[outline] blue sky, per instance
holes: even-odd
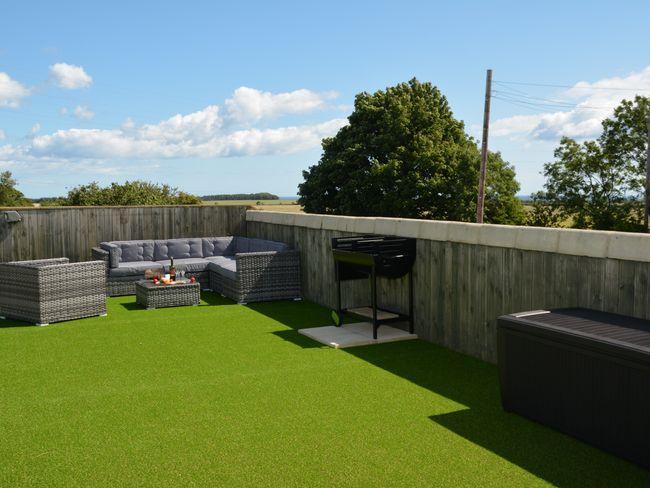
[[[335,133],[350,112],[355,93],[380,89],[414,77],[435,83],[448,98],[457,117],[465,121],[468,132],[478,137],[482,118],[485,68],[493,68],[495,81],[564,85],[571,87],[494,84],[500,98],[493,102],[491,147],[515,165],[523,194],[535,191],[544,183],[539,173],[562,134],[585,138],[597,136],[600,121],[622,97],[650,93],[647,20],[650,16],[649,2],[461,2],[118,2],[21,2],[6,3],[0,16],[0,168],[12,170],[21,190],[30,197],[60,195],[73,186],[95,180],[104,183],[136,178],[168,183],[197,194],[265,191],[294,196],[302,171],[319,160],[321,137]]]

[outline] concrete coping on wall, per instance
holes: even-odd
[[[356,217],[248,210],[246,214],[247,221],[346,232],[358,234],[376,234],[393,235],[437,241],[444,241],[554,253],[601,258],[607,258],[646,262],[650,262],[650,234],[516,226],[408,219],[372,217]]]

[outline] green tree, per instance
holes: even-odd
[[[598,140],[579,143],[569,138],[563,138],[554,153],[555,160],[544,165],[545,186],[544,191],[534,195],[532,223],[536,225],[568,225],[579,228],[631,231],[641,231],[647,142],[647,131],[646,120],[650,110],[650,99],[638,96],[632,101],[624,100],[615,110],[613,116],[603,121],[603,131]]]
[[[10,171],[5,171],[0,174],[0,206],[31,206],[31,202],[24,197],[23,193],[15,188],[16,182]]]
[[[307,212],[370,216],[386,216],[471,221],[475,218],[480,155],[475,141],[465,133],[463,123],[455,119],[446,99],[435,86],[414,80],[370,94],[364,92],[356,96],[353,113],[349,117],[349,123],[334,136],[323,140],[323,153],[319,163],[303,172],[304,182],[299,185],[300,202]],[[519,223],[524,219],[523,204],[515,197],[519,188],[513,167],[504,161],[497,152],[489,156],[485,221],[499,223]]]
[[[162,185],[141,181],[128,181],[123,184],[113,183],[109,186],[101,188],[97,182],[76,187],[69,191],[64,201],[65,205],[78,206],[107,206],[114,205],[118,206],[139,205],[187,205],[200,204],[201,200],[196,196],[185,193],[167,185]]]

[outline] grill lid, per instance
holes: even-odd
[[[354,279],[360,277],[357,273],[365,269],[374,269],[378,275],[393,278],[398,278],[406,275],[411,269],[415,261],[416,241],[412,238],[389,236],[373,236],[366,235],[360,236],[332,238],[332,248],[334,260],[343,264],[342,275],[343,279]]]

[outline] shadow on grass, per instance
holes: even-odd
[[[350,354],[430,391],[464,405],[467,409],[429,417],[431,421],[548,482],[560,486],[650,486],[650,472],[558,432],[513,414],[505,413],[501,407],[497,370],[495,366],[427,342],[416,340],[345,349],[341,352]],[[319,343],[297,333],[297,329],[331,324],[329,310],[309,302],[275,302],[247,305],[252,309],[269,317],[292,329],[274,333],[280,337],[306,348],[322,347]]]
[[[217,293],[209,291],[202,291],[201,294],[201,305],[208,305],[212,306],[223,305],[237,305],[234,301],[224,297]]]
[[[243,306],[249,309],[268,317],[294,330],[325,325],[331,325],[331,321],[328,309],[307,301],[280,300],[280,301],[251,303]]]
[[[303,335],[298,333],[299,329],[328,325],[332,325],[329,310],[307,301],[302,301],[284,300],[286,301],[262,302],[255,303],[244,305],[249,309],[266,316],[289,328],[288,330],[276,331],[272,332],[272,334],[286,341],[290,342],[303,348],[318,348],[327,347]]]
[[[201,301],[200,306],[207,306],[230,305],[237,305],[233,301],[221,296],[221,295],[208,291],[202,291],[201,294]],[[145,307],[135,302],[135,296],[130,296],[131,300],[124,302],[120,303],[120,306],[127,310],[131,311],[136,310],[145,310]]]
[[[477,445],[492,452],[514,464],[557,486],[573,487],[594,486],[612,487],[617,486],[650,486],[650,476],[640,468],[589,446],[574,439],[513,414],[508,414],[499,411],[474,407],[469,409],[429,417],[432,421]]]
[[[291,330],[276,331],[272,332],[272,334],[284,340],[292,343],[302,348],[307,349],[324,348],[328,347],[313,340],[299,333],[295,330],[291,329]]]
[[[288,342],[292,343],[305,349],[319,349],[325,347],[323,344],[298,333],[298,329],[306,329],[310,327],[319,327],[325,325],[332,325],[332,320],[330,317],[330,311],[314,303],[302,300],[297,301],[291,300],[279,300],[281,301],[251,303],[244,306],[274,320],[289,328],[288,330],[283,330],[272,332],[272,334]]]
[[[560,486],[650,486],[650,472],[558,432],[513,414],[505,413],[501,407],[497,370],[495,366],[423,341],[404,342],[346,349],[346,352],[410,381],[431,391],[465,405],[467,409],[430,417],[433,422],[482,447],[535,475],[553,484]]]
[[[27,322],[20,321],[9,319],[0,319],[0,329],[5,328],[29,327],[35,327],[35,324]]]

